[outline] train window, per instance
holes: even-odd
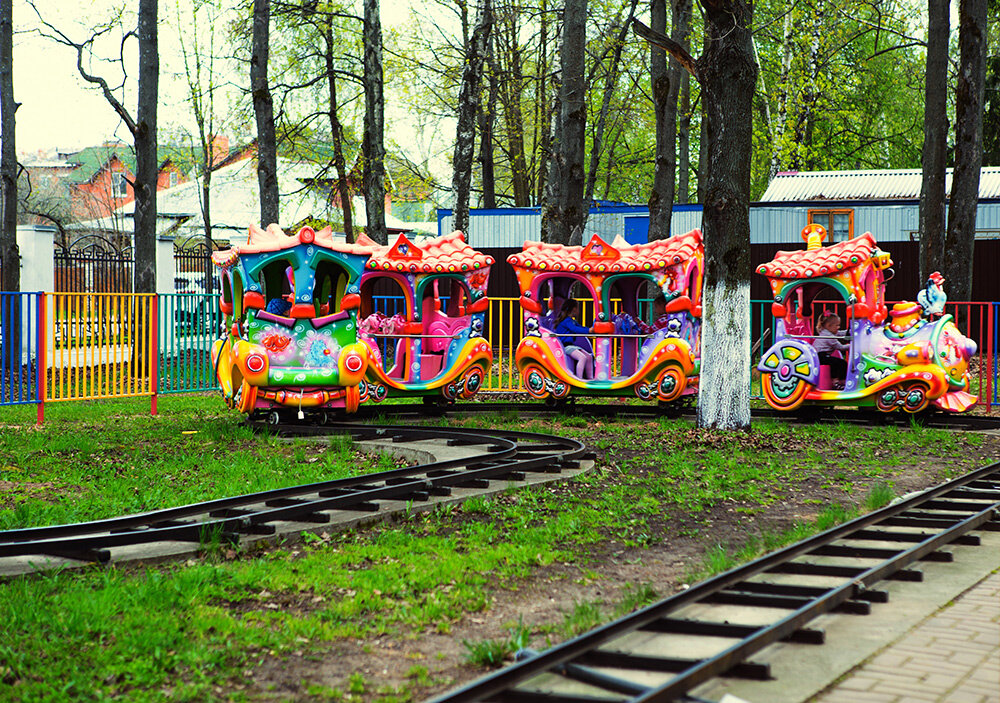
[[[376,312],[389,318],[399,314],[410,318],[407,290],[393,275],[366,274],[363,280],[361,288],[361,319],[367,318]]]
[[[323,260],[318,263],[315,272],[315,281],[312,296],[317,315],[339,313],[341,303],[348,281],[348,276],[343,267],[330,260]]]
[[[233,312],[234,319],[238,321],[242,324],[245,316],[245,308],[243,304],[244,285],[241,274],[237,271],[232,271],[232,292],[234,309]]]
[[[277,259],[267,264],[263,269],[261,276],[261,282],[266,303],[264,308],[271,313],[281,315],[287,315],[294,303],[295,297],[295,284],[294,269],[290,260],[286,259]]]
[[[460,317],[466,315],[467,303],[467,292],[464,283],[457,279],[440,279],[438,282],[438,296],[441,301],[441,307],[448,316],[453,317]]]
[[[232,304],[233,302],[232,284],[229,271],[226,271],[221,274],[222,284],[222,301],[226,304]]]

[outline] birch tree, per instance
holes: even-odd
[[[260,199],[261,226],[279,223],[279,199],[277,175],[277,146],[273,102],[268,79],[268,66],[270,46],[270,0],[253,0],[252,51],[250,65],[250,84],[257,131],[257,170]]]
[[[12,0],[0,0],[0,138],[2,142],[0,149],[0,185],[2,189],[2,200],[0,204],[0,271],[0,291],[12,292],[20,290],[20,262],[16,236],[18,201],[18,168],[15,145],[16,120],[15,115],[18,105],[14,100],[13,83],[13,31]],[[3,329],[3,339],[12,340],[11,329]],[[19,344],[8,344],[9,348],[19,347]]]
[[[956,300],[966,301],[971,299],[973,255],[980,176],[983,155],[982,129],[987,27],[987,0],[962,0],[959,4],[959,33],[960,59],[955,98],[956,106],[955,155],[944,257],[944,275],[948,283],[949,295]]]
[[[583,200],[585,181],[584,167],[586,112],[586,84],[584,76],[586,36],[587,0],[567,0],[564,7],[561,61],[559,138],[557,156],[561,181],[549,232],[550,242],[580,245],[587,207]]]
[[[706,28],[706,50],[697,60],[670,38],[634,21],[636,33],[670,52],[700,84],[705,108],[708,165],[702,226],[705,249],[703,297],[702,354],[697,417],[698,427],[725,429],[749,428],[750,422],[750,238],[749,213],[752,142],[752,102],[758,71],[751,37],[752,3],[741,0],[703,0]]]
[[[482,0],[471,39],[468,44],[468,53],[459,96],[455,150],[453,161],[453,175],[452,190],[455,198],[454,213],[454,229],[467,232],[469,221],[469,199],[471,186],[477,112],[483,67],[492,25],[492,0]]]
[[[366,208],[368,236],[380,243],[386,243],[384,169],[385,150],[384,145],[384,106],[382,57],[383,51],[381,26],[378,0],[364,0],[363,52],[364,56],[365,122],[363,144],[363,157],[364,161],[363,184]]]

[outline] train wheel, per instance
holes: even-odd
[[[252,411],[255,406],[258,393],[258,386],[252,386],[244,379],[241,384],[240,388],[234,398],[234,405],[241,413],[248,413]]]
[[[480,390],[485,374],[483,369],[480,365],[475,365],[466,371],[463,377],[462,389],[459,395],[462,399],[468,399],[474,396]]]
[[[682,369],[675,364],[669,364],[663,372],[658,377],[656,386],[657,396],[660,401],[669,402],[676,400],[681,396],[686,386],[687,379]]]
[[[930,402],[927,393],[929,389],[927,385],[919,382],[915,382],[903,388],[903,409],[909,413],[917,413],[922,411],[927,408]]]
[[[893,386],[884,389],[879,393],[875,404],[877,409],[882,412],[891,412],[896,410],[901,404],[905,402],[905,396],[900,393],[901,389],[897,387]]]
[[[266,420],[268,425],[272,426],[276,426],[280,423],[281,419],[280,414],[275,410],[271,410],[267,415]]]
[[[522,372],[522,377],[525,390],[532,397],[536,399],[543,399],[549,396],[550,392],[547,387],[549,379],[548,374],[540,367],[534,364],[528,364]]]
[[[802,379],[793,377],[786,382],[771,373],[762,374],[762,388],[765,398],[770,405],[776,409],[789,411],[798,408],[804,401],[810,387],[809,383]]]

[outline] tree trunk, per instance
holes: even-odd
[[[158,170],[157,147],[157,115],[159,66],[157,25],[158,21],[157,0],[140,0],[138,20],[139,70],[137,115],[135,135],[136,169],[134,185],[135,207],[134,251],[135,257],[135,291],[139,293],[156,293],[156,191]]]
[[[2,190],[0,234],[0,291],[13,292],[20,290],[20,262],[16,236],[17,220],[17,190],[18,168],[15,144],[16,122],[15,115],[18,105],[14,100],[13,85],[13,59],[12,55],[13,37],[12,0],[0,0],[0,130],[2,134],[2,149],[0,153],[0,184]],[[12,340],[11,331],[4,326],[3,339]],[[20,347],[15,342],[7,345],[11,348]],[[19,318],[15,327],[20,327]]]
[[[365,106],[364,160],[363,184],[365,199],[368,236],[380,243],[386,244],[384,168],[384,108],[382,54],[382,36],[378,0],[364,0],[364,19],[363,38]]]
[[[560,133],[558,158],[560,164],[561,178],[556,211],[550,232],[550,240],[555,243],[581,244],[586,205],[583,200],[585,183],[584,162],[586,118],[586,85],[584,76],[585,60],[587,0],[567,0],[564,8],[561,56],[560,111]]]
[[[750,388],[750,227],[749,223],[750,171],[752,148],[752,102],[758,71],[751,38],[752,4],[743,0],[705,0],[706,30],[709,36],[708,49],[698,62],[707,120],[709,168],[704,202],[703,230],[705,249],[701,373],[697,414],[699,426],[726,429],[747,428],[750,424],[749,392]]]
[[[602,149],[603,136],[610,107],[611,100],[616,82],[619,78],[618,69],[629,26],[636,10],[638,0],[632,0],[628,15],[624,21],[616,38],[611,63],[607,71],[602,100],[601,108],[594,133],[590,155],[584,200],[588,207],[584,214],[585,221],[589,209],[589,205],[592,201]]]
[[[685,71],[678,71],[680,80],[680,101],[677,138],[678,164],[678,193],[674,200],[687,204],[690,200],[690,131],[691,119],[690,88],[690,75]],[[676,17],[678,22],[681,26],[677,28],[680,37],[677,41],[685,50],[690,51],[690,24],[692,8],[692,0],[678,0]]]
[[[944,255],[944,275],[947,281],[949,295],[953,300],[968,301],[971,297],[973,256],[982,154],[982,122],[985,70],[987,19],[987,0],[961,0],[959,7],[959,30],[960,61],[956,91],[955,157],[948,217],[948,226]]]
[[[252,50],[250,70],[251,88],[257,131],[257,170],[260,195],[261,225],[265,227],[279,222],[276,140],[272,97],[268,82],[268,66],[270,31],[270,0],[254,0],[253,9]]]
[[[949,0],[928,0],[929,18],[925,81],[924,141],[922,155],[922,179],[919,210],[920,251],[919,258],[920,281],[926,281],[931,273],[942,268],[944,263],[946,196],[945,188],[948,126],[947,119],[947,101],[949,18]]]
[[[348,180],[348,173],[343,148],[344,133],[338,114],[339,104],[337,94],[336,78],[334,62],[334,40],[331,20],[325,27],[325,38],[326,42],[325,59],[328,83],[329,101],[329,118],[334,151],[334,164],[337,171],[337,190],[343,216],[343,227],[346,241],[352,243],[356,240],[353,226],[352,197]]]
[[[20,261],[16,235],[17,225],[17,190],[18,168],[15,145],[16,120],[15,115],[18,105],[14,100],[13,87],[13,24],[11,0],[0,0],[0,130],[2,134],[2,147],[0,151],[0,191],[2,195],[0,202],[0,286],[0,292],[14,293],[20,290]],[[15,375],[21,369],[21,298],[17,295],[6,297],[0,295],[0,367]],[[0,377],[0,385],[7,379]]]
[[[211,261],[211,255],[214,249],[214,243],[212,229],[211,206],[211,173],[212,157],[208,155],[206,165],[207,167],[202,177],[202,202],[201,206],[203,218],[204,234],[206,249],[206,259],[204,263],[204,287],[206,295],[210,295],[213,290],[214,267]]]
[[[482,186],[482,207],[493,209],[497,207],[496,196],[496,182],[493,146],[494,132],[494,118],[499,87],[497,77],[491,69],[489,73],[489,86],[487,102],[485,109],[481,103],[478,110],[478,117],[480,133],[480,148],[479,157]],[[488,53],[492,53],[492,41],[488,47]]]
[[[676,61],[671,60],[669,72],[666,52],[658,47],[652,47],[650,61],[651,70],[650,75],[655,119],[656,145],[654,179],[648,202],[649,212],[649,241],[670,237],[676,165],[675,149],[676,127],[676,110],[678,91],[677,81],[672,79],[679,77]],[[650,5],[652,29],[664,35],[666,31],[666,16],[667,0],[652,0]],[[676,32],[672,39],[677,40]]]
[[[452,189],[455,197],[453,228],[467,233],[469,222],[469,200],[473,166],[476,116],[480,95],[480,84],[492,23],[492,9],[491,0],[482,0],[471,39],[468,44],[467,55],[458,102],[456,142],[453,163],[453,178]]]

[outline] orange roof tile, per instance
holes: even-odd
[[[570,246],[529,241],[524,243],[522,252],[509,255],[508,262],[513,266],[534,270],[609,273],[661,269],[690,259],[702,249],[702,238],[700,230],[696,229],[687,233],[675,235],[667,239],[631,245],[620,236],[610,245],[595,234],[586,246]]]
[[[264,229],[250,225],[247,243],[233,246],[229,249],[213,253],[212,260],[218,266],[232,265],[240,255],[273,252],[294,247],[301,244],[312,244],[335,252],[362,255],[369,255],[378,245],[366,236],[361,235],[356,243],[350,244],[334,239],[332,229],[327,227],[318,232],[309,227],[302,227],[296,235],[286,235],[278,225],[273,224]]]
[[[400,271],[426,273],[435,272],[461,272],[490,267],[494,262],[493,257],[481,253],[466,244],[463,232],[455,231],[450,234],[432,239],[413,242],[401,232],[394,243],[388,246],[376,246],[366,266],[370,270]]]
[[[844,270],[848,270],[869,260],[878,247],[872,234],[866,233],[853,239],[812,250],[779,251],[773,260],[758,267],[757,272],[774,279],[792,279],[809,278],[817,276],[834,275]]]

